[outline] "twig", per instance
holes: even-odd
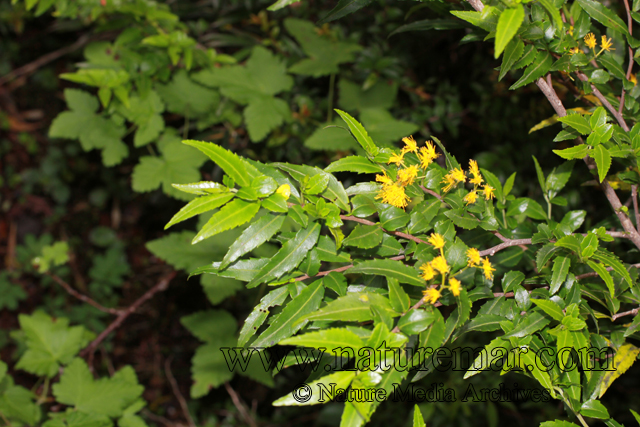
[[[427,244],[427,242],[419,238],[406,233],[395,231],[391,231],[383,229],[386,233],[417,242],[418,243],[422,243]],[[377,225],[373,222],[365,219],[358,218],[353,216],[340,215],[340,218],[344,220],[357,222],[366,225]]]
[[[510,247],[528,245],[532,243],[530,238],[526,239],[509,239],[491,248],[481,251],[480,252],[480,256],[493,256],[497,252]]]
[[[322,271],[318,273],[314,276],[310,276],[306,275],[300,276],[292,280],[299,281],[308,279],[312,277],[322,277],[327,275],[333,272],[342,272],[352,268],[355,264],[349,264],[349,265],[330,270]],[[395,256],[387,259],[391,260],[401,260],[405,258],[404,254],[403,255]]]
[[[637,193],[638,187],[636,184],[632,184],[634,185],[631,185],[632,198],[635,216],[636,224],[636,228],[640,233],[640,212],[638,208],[638,204]]]
[[[443,200],[443,197],[434,191],[429,189],[428,189],[422,185],[420,185],[420,187],[424,192],[429,194],[439,199],[439,200]]]
[[[89,297],[85,295],[80,293],[71,287],[69,284],[53,273],[47,272],[46,274],[50,277],[66,290],[69,294],[78,299],[93,306],[94,307],[103,312],[115,315],[121,315],[123,310],[114,309],[105,307]]]
[[[160,423],[163,424],[168,427],[174,427],[177,425],[166,418],[155,414],[146,408],[145,408],[140,412],[150,419],[156,422],[156,423]]]
[[[14,267],[15,263],[16,256],[17,234],[17,225],[15,221],[10,221],[9,226],[8,244],[7,248],[7,252],[5,260],[5,264],[8,271],[12,271]]]
[[[127,317],[133,313],[145,302],[159,292],[166,290],[170,282],[175,276],[177,272],[173,271],[160,280],[155,286],[150,289],[139,298],[129,307],[120,311],[120,313],[117,318],[84,349],[80,353],[81,357],[89,356],[89,366],[92,367],[93,357],[95,351],[97,347],[107,336],[121,325]]]
[[[242,402],[239,397],[237,393],[233,389],[228,382],[224,383],[226,389],[232,400],[235,406],[238,410],[240,414],[247,424],[251,427],[257,427],[256,421],[252,418],[247,409]]]
[[[591,88],[594,94],[600,101],[611,113],[616,119],[625,132],[629,132],[629,128],[624,119],[621,113],[616,110],[603,95],[596,87],[592,82],[591,84]],[[584,82],[588,82],[588,78],[585,74],[580,71],[575,71],[579,79]]]
[[[181,407],[183,413],[190,427],[197,427],[193,420],[188,409],[187,403],[184,397],[180,391],[176,380],[172,373],[170,365],[172,358],[170,357],[165,360],[165,372],[174,393]]]
[[[632,35],[632,22],[631,11],[629,5],[628,0],[623,0],[624,5],[626,10],[628,30],[630,35]],[[628,81],[633,67],[633,50],[629,45],[628,49],[629,57],[629,62],[627,71],[626,78]],[[624,107],[625,97],[625,90],[623,86],[621,94],[620,103],[618,112],[621,116]]]
[[[628,311],[619,313],[612,316],[612,320],[614,321],[621,317],[629,315],[633,315],[633,316],[637,315],[640,309],[640,307],[633,309]]]

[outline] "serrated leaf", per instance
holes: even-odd
[[[530,335],[546,326],[550,321],[545,317],[541,314],[537,312],[534,312],[527,315],[513,330],[506,334],[501,337],[503,338],[516,337],[520,338],[525,336]]]
[[[324,288],[321,281],[316,281],[305,288],[291,301],[287,304],[282,311],[269,327],[251,344],[255,347],[270,347],[276,344],[282,340],[293,335],[307,323],[307,320],[299,321],[310,313],[316,310],[320,304],[324,295]]]
[[[591,128],[589,122],[586,118],[579,114],[572,114],[559,118],[558,120],[576,130],[582,135],[587,135],[591,133]]]
[[[562,247],[571,250],[577,254],[581,253],[580,243],[575,236],[569,235],[570,236],[565,236],[559,239],[555,244],[556,247]]]
[[[362,125],[351,116],[347,113],[338,109],[334,109],[342,118],[347,124],[351,132],[362,147],[369,155],[374,156],[378,154],[379,150],[367,132]]]
[[[610,295],[613,299],[615,293],[615,289],[612,277],[603,264],[597,263],[590,260],[586,260],[586,263],[600,276],[607,286],[609,290]]]
[[[523,41],[518,38],[516,39],[512,39],[506,47],[503,57],[502,63],[500,69],[499,82],[513,66],[517,60],[521,58],[524,52],[524,48],[525,46]]]
[[[401,283],[405,283],[417,286],[424,286],[424,280],[420,277],[415,269],[405,265],[401,262],[392,260],[369,260],[355,264],[349,272],[390,277],[397,279]]]
[[[634,285],[628,271],[616,256],[601,248],[597,252],[592,255],[593,259],[612,267],[614,271],[618,274],[623,277],[630,287]]]
[[[363,249],[369,249],[377,246],[382,242],[383,232],[381,228],[377,226],[373,226],[358,224],[345,240],[343,241],[343,245],[357,247]]]
[[[322,19],[318,21],[318,25],[319,25],[339,19],[360,9],[370,4],[374,0],[340,0],[336,6],[330,11]]]
[[[524,273],[517,271],[508,271],[504,276],[502,280],[502,288],[504,293],[510,292],[514,287],[518,285],[524,281],[525,277]]]
[[[638,355],[640,352],[640,348],[634,346],[630,344],[623,344],[618,350],[614,356],[612,370],[606,371],[605,372],[600,381],[598,397],[601,398],[613,382],[630,368],[636,360]]]
[[[257,329],[263,324],[269,314],[268,308],[281,305],[285,300],[289,294],[287,286],[283,286],[273,290],[263,297],[261,299],[259,303],[254,308],[245,321],[238,337],[238,346],[244,346],[251,337],[256,334]]]
[[[268,264],[263,267],[258,274],[246,287],[252,288],[262,283],[278,278],[297,267],[307,255],[308,253],[317,243],[321,228],[319,223],[315,223],[309,227],[298,231],[295,237],[285,243],[275,256],[272,257]]]
[[[227,230],[235,228],[251,220],[256,215],[260,208],[260,202],[247,202],[242,200],[236,199],[227,204],[211,217],[194,238],[191,244],[194,244]]]
[[[203,196],[196,198],[183,207],[179,212],[175,214],[165,226],[165,230],[173,225],[205,212],[215,209],[225,204],[233,198],[235,194],[228,192],[230,193],[221,193]]]
[[[554,3],[550,0],[539,0],[540,4],[545,8],[553,20],[556,28],[556,35],[563,27],[563,23],[562,18],[558,10]]]
[[[560,321],[564,318],[564,314],[560,306],[554,302],[550,300],[536,299],[531,299],[531,302],[541,309],[555,320]]]
[[[598,145],[591,151],[590,155],[596,162],[597,168],[598,170],[599,182],[603,181],[607,174],[611,165],[611,157],[607,149],[602,145]]]
[[[598,400],[591,399],[583,403],[579,411],[581,415],[592,418],[605,419],[611,418],[605,406]]]
[[[590,258],[596,251],[598,247],[599,243],[597,236],[594,234],[589,233],[583,240],[581,243],[581,256],[586,259]]]
[[[552,270],[552,275],[549,292],[552,296],[557,292],[562,284],[565,280],[567,276],[569,269],[571,265],[571,261],[570,257],[559,256],[554,259]]]
[[[592,0],[577,0],[583,10],[587,12],[588,15],[605,26],[611,28],[628,36],[628,31],[627,27],[619,17],[605,6],[599,2]]]
[[[409,309],[410,305],[410,299],[408,295],[395,279],[389,278],[387,280],[389,291],[389,299],[392,306],[394,310],[400,313],[404,313]]]
[[[459,209],[457,210],[449,210],[444,213],[456,226],[469,230],[476,228],[481,223],[476,218],[470,217],[465,217],[460,214],[464,213],[464,209]]]
[[[284,215],[265,214],[254,223],[246,229],[238,239],[231,246],[220,265],[220,269],[223,269],[243,255],[250,252],[267,241],[276,233],[280,230],[285,219]]]
[[[547,73],[553,64],[553,56],[547,51],[539,51],[533,63],[526,68],[522,77],[508,89],[514,90],[530,83]]]
[[[282,345],[293,345],[303,347],[309,347],[319,349],[323,348],[328,349],[347,347],[354,350],[356,352],[365,345],[363,340],[353,332],[344,328],[330,328],[319,331],[314,331],[282,340],[277,344]]]
[[[436,319],[436,317],[431,310],[413,309],[408,312],[398,320],[397,326],[403,334],[409,336],[418,334],[428,328]]]
[[[494,57],[498,58],[508,44],[515,35],[523,22],[525,14],[524,8],[521,4],[517,4],[514,8],[506,8],[500,15],[498,21],[495,39],[495,50]]]
[[[207,142],[192,140],[185,140],[183,143],[198,149],[208,156],[211,160],[223,169],[225,173],[241,186],[250,186],[252,180],[262,175],[254,166],[230,151],[223,148],[216,144]]]
[[[307,316],[305,320],[329,320],[352,321],[359,322],[372,320],[373,316],[371,306],[374,305],[381,309],[386,311],[393,315],[397,315],[391,306],[389,300],[382,296],[371,293],[348,293],[346,296],[340,297],[330,302],[321,309]]]
[[[338,172],[373,173],[378,173],[383,171],[383,168],[376,164],[361,156],[348,156],[338,160],[338,161],[332,163],[327,167],[324,170],[331,173]]]
[[[356,375],[356,372],[350,371],[339,371],[321,378],[306,385],[309,388],[302,391],[295,390],[289,394],[278,399],[271,404],[274,406],[300,406],[313,405],[332,400],[335,396],[335,390],[340,389],[345,389],[349,386]],[[313,393],[307,401],[299,398],[300,394],[306,397],[306,393]],[[320,387],[327,387],[327,393],[322,393],[318,392]],[[319,401],[324,395],[324,400],[321,402]]]
[[[481,353],[474,361],[472,365],[468,369],[464,376],[465,380],[483,371],[489,370],[491,363],[497,355],[493,352],[498,349],[504,349],[504,354],[499,356],[506,356],[507,351],[511,350],[511,345],[509,341],[500,337],[494,339],[488,344],[484,348]]]

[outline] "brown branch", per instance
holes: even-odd
[[[170,282],[175,276],[177,272],[173,271],[172,272],[163,277],[155,286],[150,289],[134,302],[132,305],[125,309],[121,310],[117,318],[84,349],[80,353],[81,357],[89,356],[89,365],[92,369],[93,356],[95,351],[98,346],[107,336],[121,325],[127,317],[133,313],[145,302],[154,296],[158,292],[166,290]]]
[[[636,224],[636,228],[640,233],[640,212],[638,208],[638,203],[637,194],[638,186],[634,183],[631,187],[632,194],[632,198],[634,209]]]
[[[626,10],[628,30],[630,35],[632,35],[632,22],[631,11],[629,5],[628,0],[623,0],[624,5]],[[627,71],[626,78],[628,81],[633,67],[633,50],[629,45],[628,49],[629,57],[629,62]],[[623,85],[620,99],[620,103],[619,107],[618,112],[621,116],[624,107],[625,97],[625,90]]]
[[[89,297],[85,295],[80,293],[71,287],[69,284],[53,273],[47,272],[46,274],[50,277],[66,290],[69,294],[78,299],[82,301],[91,305],[99,310],[109,314],[118,315],[122,314],[122,310],[112,308],[108,308],[103,306],[94,300]]]
[[[189,412],[187,403],[184,397],[180,391],[179,387],[176,380],[171,371],[171,356],[165,360],[165,372],[174,393],[179,403],[183,413],[188,423],[189,427],[196,427],[195,423]]]
[[[527,245],[531,244],[531,238],[527,239],[509,239],[491,248],[481,251],[480,252],[480,256],[493,256],[497,252],[505,249],[510,247],[517,246]]]
[[[442,201],[443,199],[443,197],[434,191],[429,189],[428,189],[422,185],[420,185],[420,187],[424,192],[433,196]]]
[[[349,265],[330,270],[322,271],[313,276],[304,275],[298,277],[292,280],[299,281],[308,279],[312,277],[322,277],[327,275],[333,272],[342,272],[352,268],[355,264],[349,264]],[[395,256],[387,259],[391,260],[401,260],[405,258],[404,254],[403,255]]]
[[[633,316],[637,315],[640,309],[640,307],[628,311],[619,313],[612,316],[612,321],[614,321],[621,317],[629,315],[633,315]]]
[[[406,233],[395,231],[391,231],[383,229],[382,230],[391,235],[392,235],[414,241],[418,243],[422,243],[427,244],[427,242],[419,238]],[[353,216],[340,215],[340,218],[347,221],[352,221],[360,223],[366,225],[377,225],[373,222],[365,219],[358,218]]]
[[[591,88],[594,94],[600,101],[611,113],[616,119],[625,132],[629,132],[629,128],[624,119],[621,113],[616,110],[596,87],[592,82],[591,84]],[[575,71],[579,79],[584,82],[588,82],[588,78],[585,74],[580,71]]]
[[[250,414],[247,408],[242,402],[240,398],[233,388],[230,386],[228,382],[224,383],[226,389],[232,400],[235,406],[246,423],[251,427],[257,427],[257,423]]]

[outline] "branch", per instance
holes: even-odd
[[[631,11],[629,5],[628,0],[623,0],[624,5],[626,10],[628,30],[630,35],[632,35],[632,22]],[[629,57],[629,62],[627,71],[626,78],[628,81],[633,67],[633,50],[629,45],[628,49]],[[619,109],[618,112],[621,116],[624,107],[625,95],[624,86],[621,93]]]
[[[410,240],[420,243],[428,244],[429,243],[419,238],[406,233],[395,231],[391,231],[383,229],[386,233]],[[352,216],[340,215],[340,218],[344,220],[357,222],[366,225],[378,225],[371,221],[364,219],[359,218]]]
[[[176,380],[171,371],[170,365],[171,363],[171,357],[165,360],[165,372],[168,379],[175,395],[178,400],[183,413],[188,423],[189,427],[196,427],[195,423],[189,412],[187,403],[184,397],[180,391]]]
[[[614,321],[621,317],[629,315],[633,315],[633,316],[637,315],[640,309],[640,307],[628,311],[619,313],[612,316],[612,320]]]
[[[631,186],[632,198],[634,209],[636,224],[636,228],[640,233],[640,212],[638,208],[638,198],[637,200],[638,186],[634,184]]]
[[[621,113],[616,110],[603,95],[596,87],[592,82],[591,84],[591,88],[594,94],[601,102],[611,113],[616,119],[625,132],[629,132],[629,128],[626,123]],[[585,74],[580,71],[575,71],[579,79],[584,82],[588,82],[588,78]]]
[[[122,314],[122,310],[112,308],[108,308],[103,306],[94,300],[89,297],[85,295],[80,293],[74,289],[66,282],[56,275],[47,271],[46,274],[50,277],[66,290],[69,294],[78,299],[82,301],[91,305],[99,310],[109,314],[118,315]]]
[[[304,275],[298,277],[292,280],[299,281],[308,279],[312,277],[322,277],[327,275],[333,272],[342,272],[352,268],[355,264],[349,264],[349,265],[330,270],[322,271],[313,276]],[[405,258],[404,254],[403,255],[395,256],[387,259],[391,260],[401,260]]]
[[[257,427],[257,423],[250,414],[248,410],[240,399],[238,395],[228,382],[225,382],[224,385],[234,404],[234,405],[246,423],[251,427]]]
[[[89,356],[89,366],[92,367],[93,355],[98,346],[107,336],[121,325],[127,317],[133,313],[145,302],[159,292],[167,289],[170,282],[175,276],[177,272],[173,271],[172,272],[163,277],[155,286],[150,289],[139,298],[129,307],[120,311],[118,317],[83,350],[79,353],[82,357]]]
[[[528,245],[532,243],[530,238],[526,239],[508,239],[497,245],[491,248],[481,251],[480,252],[480,256],[493,256],[497,252],[505,249],[511,247],[515,246]]]
[[[598,276],[598,273],[594,272],[588,272],[590,273],[586,273],[576,276],[576,280],[580,280],[585,278]],[[636,263],[638,264],[632,264],[631,267],[638,268],[640,268],[640,263]],[[607,267],[606,270],[609,271],[613,271],[613,267]]]

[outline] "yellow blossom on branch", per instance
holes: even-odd
[[[569,55],[573,55],[579,53],[581,53],[581,51],[579,47],[576,47],[569,49]]]
[[[404,153],[409,152],[414,152],[414,153],[418,151],[417,143],[416,142],[412,136],[410,136],[402,139],[402,140],[405,144],[405,146],[402,150]]]
[[[494,193],[495,189],[489,185],[485,185],[483,188],[483,193],[485,197],[485,200],[490,200],[496,197]]]
[[[435,288],[430,288],[424,291],[423,290],[424,297],[424,301],[428,303],[435,304],[439,298],[440,298],[441,294],[439,290]]]
[[[492,266],[487,256],[482,261],[482,265],[483,273],[486,279],[491,280],[493,279],[493,273],[495,270]]]
[[[446,174],[441,182],[447,184],[443,190],[444,192],[448,192],[452,188],[458,183],[462,183],[466,182],[466,176],[464,171],[460,168],[454,168]]]
[[[392,163],[396,164],[396,166],[400,166],[398,165],[403,164],[403,159],[405,152],[403,151],[399,154],[394,153],[390,158],[387,164]]]
[[[443,236],[437,233],[432,233],[428,240],[428,242],[432,245],[437,249],[440,249],[444,247],[445,243]]]
[[[392,179],[387,176],[386,172],[383,172],[383,175],[376,175],[376,181],[381,183],[384,185],[382,186],[394,184],[393,183],[395,182]]]
[[[449,279],[449,288],[454,296],[458,296],[460,293],[461,286],[461,282],[457,279],[456,278],[453,278]]]
[[[633,83],[635,87],[637,84],[637,79],[635,74],[630,74],[629,79],[629,81]]]
[[[463,199],[466,203],[467,201],[467,205],[475,203],[478,197],[477,191],[475,190],[471,190]]]
[[[431,264],[429,263],[424,263],[420,268],[420,270],[424,273],[422,273],[421,277],[427,281],[428,281],[434,278],[435,274],[436,274]]]
[[[601,49],[599,53],[603,52],[601,51],[605,51],[609,52],[610,50],[614,50],[616,49],[612,48],[612,39],[607,39],[607,38],[604,34],[601,38]]]
[[[431,141],[427,141],[425,147],[422,147],[417,155],[421,163],[421,167],[426,170],[431,163],[437,158],[438,158],[440,154],[436,153],[435,146]]]
[[[483,179],[480,173],[477,162],[474,160],[470,160],[469,167],[470,172],[473,176],[474,177],[470,179],[470,183],[474,184],[475,185],[479,185],[483,183]]]
[[[449,191],[456,185],[456,181],[448,174],[446,174],[441,182],[446,184],[443,190],[445,193]]]
[[[413,165],[398,171],[398,181],[404,186],[411,185],[414,181],[417,176],[419,171],[418,166]]]
[[[375,198],[378,199],[382,199],[382,203],[386,203],[399,208],[405,208],[410,200],[408,196],[405,193],[404,187],[401,186],[396,183],[387,185],[383,185],[383,186],[380,192]]]
[[[475,248],[469,248],[466,253],[468,260],[468,266],[472,267],[477,265],[480,264],[481,260],[480,254],[478,250]]]
[[[449,272],[449,267],[446,260],[443,256],[439,256],[435,258],[431,261],[431,263],[432,267],[441,274],[444,275]]]
[[[589,33],[584,37],[584,41],[588,48],[590,49],[594,49],[596,45],[596,39],[594,34],[593,33]]]

